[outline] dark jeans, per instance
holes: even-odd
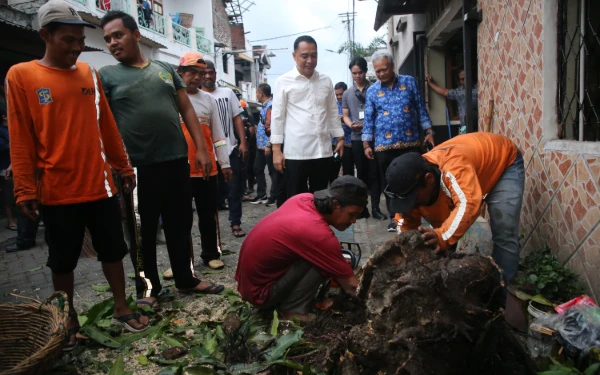
[[[218,175],[218,196],[217,200],[219,205],[225,205],[228,198],[229,192],[229,184],[227,184],[224,180],[219,163],[217,163]]]
[[[247,138],[248,142],[248,159],[245,164],[246,165],[245,172],[246,173],[245,178],[245,183],[247,183],[247,188],[252,190],[257,181],[258,177],[254,169],[255,162],[257,150],[256,140],[256,136],[253,135]]]
[[[229,185],[229,194],[228,198],[229,208],[229,219],[232,227],[241,225],[242,207],[242,199],[244,192],[244,186],[245,182],[242,173],[242,159],[237,148],[235,148],[229,156],[232,173],[233,174],[232,179]]]
[[[283,176],[274,168],[272,154],[266,157],[264,149],[257,149],[254,165],[254,171],[257,181],[257,197],[262,197],[266,195],[266,191],[267,183],[266,185],[265,167],[266,165],[271,180],[270,197],[276,200],[281,191],[281,180]]]
[[[191,191],[195,204],[198,217],[198,223],[201,239],[201,245],[202,249],[201,256],[204,262],[208,262],[212,260],[219,259],[220,255],[218,239],[218,233],[219,229],[218,224],[217,199],[218,191],[218,177],[215,175],[206,180],[199,177],[194,177],[190,178]]]
[[[285,160],[285,174],[286,194],[288,199],[298,194],[326,189],[328,185],[332,169],[333,157],[315,159],[305,160]]]
[[[381,185],[379,169],[376,160],[372,160],[367,158],[364,153],[363,142],[361,141],[352,141],[352,148],[353,160],[356,166],[357,173],[357,177],[369,187],[370,191],[372,209],[379,208],[381,194],[382,190]]]
[[[417,152],[421,153],[420,147],[414,147],[408,148],[394,149],[376,152],[375,153],[375,159],[377,163],[379,169],[381,185],[383,190],[387,186],[386,175],[387,170],[392,161],[396,158],[408,152]],[[389,197],[385,196],[387,209],[391,220],[394,220],[395,213],[391,211],[390,206],[390,202]]]
[[[162,216],[164,230],[170,262],[175,280],[175,284],[178,289],[193,288],[201,282],[194,275],[192,260],[191,232],[193,220],[191,201],[189,161],[185,158],[138,167],[138,208],[141,224],[141,252],[138,246],[131,246],[131,257],[136,273],[136,285],[138,298],[149,297],[157,297],[161,289],[159,275],[157,267],[156,244],[156,239],[159,216]]]

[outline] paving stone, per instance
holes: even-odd
[[[3,248],[0,235],[0,303],[14,301],[14,298],[8,295],[14,291],[25,296],[43,300],[53,293],[51,272],[48,267],[32,272],[27,271],[45,264],[47,259],[47,247],[43,241],[43,228],[39,229],[37,247],[22,252],[12,253],[1,252]],[[228,213],[220,210],[219,215],[222,249],[235,252],[222,258],[226,266],[222,274],[202,275],[201,271],[206,268],[201,264],[200,253],[201,249],[198,227],[195,222],[192,231],[194,247],[196,272],[204,279],[225,284],[228,288],[235,288],[233,277],[237,265],[238,253],[244,238],[235,238],[232,234],[228,219]],[[75,305],[77,310],[84,309],[84,302],[93,304],[111,296],[110,293],[97,293],[92,289],[92,285],[106,285],[107,283],[102,272],[101,265],[96,259],[80,259],[75,272]],[[386,231],[389,220],[362,219],[352,226],[352,231],[343,233],[343,240],[359,242],[363,252],[362,261],[363,263],[378,246],[395,235]],[[274,211],[275,207],[243,203],[242,228],[248,233],[261,218]],[[170,266],[166,245],[157,244],[157,261],[159,272],[166,270]],[[133,270],[129,256],[126,256],[123,261],[125,272],[130,274]],[[135,294],[134,281],[126,278],[127,294]],[[166,282],[162,285],[174,288],[173,282]],[[0,228],[0,234],[7,230]],[[198,221],[195,213],[194,220]]]

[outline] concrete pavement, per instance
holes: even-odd
[[[43,239],[44,228],[40,228],[37,239],[37,246],[31,249],[14,253],[5,253],[3,248],[14,242],[15,232],[4,229],[4,225],[0,225],[0,258],[0,303],[17,300],[9,295],[11,293],[43,300],[53,293],[51,272],[45,265],[47,258],[47,247]],[[225,284],[229,288],[235,288],[234,276],[238,258],[238,253],[244,238],[236,238],[232,235],[226,211],[220,211],[219,217],[223,250],[229,254],[222,257],[226,267],[222,273],[203,275],[202,272],[209,270],[200,264],[200,237],[197,225],[196,216],[192,233],[196,262],[197,272],[201,277]],[[78,310],[108,297],[110,293],[98,293],[91,288],[95,285],[107,285],[100,265],[95,259],[81,258],[75,273],[75,305]],[[386,231],[388,222],[371,219],[361,219],[349,230],[337,236],[343,241],[353,241],[360,243],[363,253],[363,263],[377,247],[395,235]],[[277,208],[267,207],[263,204],[254,205],[244,202],[243,207],[242,228],[248,233],[259,220]],[[159,269],[161,272],[170,267],[165,244],[158,244],[157,248]],[[127,294],[135,294],[134,281],[127,277]],[[126,273],[132,273],[133,269],[130,260],[126,256],[124,263]],[[163,286],[171,286],[172,282],[166,281]]]

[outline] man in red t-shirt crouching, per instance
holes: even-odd
[[[352,176],[342,176],[335,180],[328,189],[318,191],[313,194],[307,193],[297,195],[291,198],[277,210],[260,221],[252,230],[242,245],[235,278],[238,283],[238,290],[242,297],[262,310],[276,309],[287,319],[295,317],[305,322],[312,317],[308,314],[314,305],[314,297],[320,285],[329,277],[333,277],[347,294],[355,295],[358,282],[350,266],[343,258],[340,244],[330,226],[342,231],[354,223],[368,203],[368,188],[362,181]]]

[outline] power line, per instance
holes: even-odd
[[[266,41],[284,38],[297,35],[304,34],[320,30],[327,29],[332,27],[332,25],[327,26],[311,30],[300,32],[292,34],[275,37],[264,39],[248,41],[252,43],[257,42]]]

